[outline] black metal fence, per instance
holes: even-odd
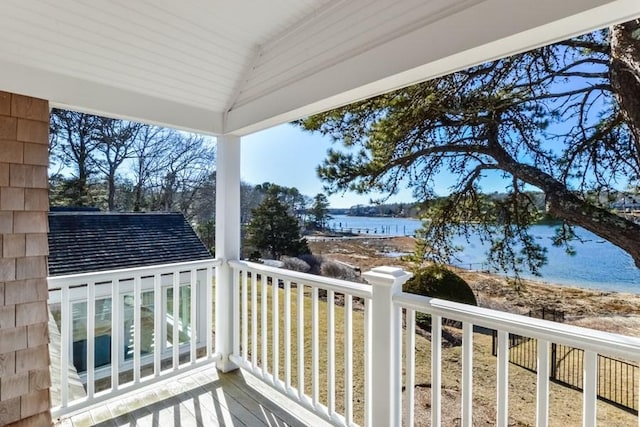
[[[529,317],[537,318],[557,322],[563,323],[565,319],[565,315],[564,311],[562,311],[543,307],[535,310],[530,310],[528,314]]]
[[[482,272],[490,272],[490,267],[489,263],[483,262],[479,262],[481,263],[452,263],[451,265],[453,266],[464,270]]]
[[[633,413],[638,415],[638,387],[640,368],[635,364],[598,354],[598,398]],[[583,374],[584,350],[578,349],[563,345],[552,343],[550,358],[550,380],[555,382],[581,391],[583,386]],[[537,340],[514,334],[509,334],[509,362],[535,373],[537,369]],[[493,355],[497,356],[497,332],[494,330],[492,343],[493,347],[492,351]],[[551,312],[547,312],[547,316],[553,316]]]

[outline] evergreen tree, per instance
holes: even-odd
[[[214,219],[209,219],[202,222],[197,225],[196,230],[198,236],[202,242],[212,254],[215,254],[215,227],[216,225]]]
[[[430,259],[447,263],[456,249],[454,236],[478,234],[490,245],[491,264],[508,272],[526,268],[536,273],[544,262],[544,249],[529,233],[528,226],[547,214],[563,222],[553,242],[572,251],[573,227],[580,226],[609,241],[630,254],[640,268],[640,225],[598,205],[598,194],[606,194],[627,183],[634,185],[640,176],[640,19],[628,22],[510,57],[493,61],[302,120],[298,123],[307,130],[319,132],[342,144],[344,149],[332,149],[318,171],[329,192],[350,190],[365,194],[374,191],[393,194],[405,186],[412,188],[417,199],[424,202],[437,198],[436,183],[447,177],[449,194],[444,202],[428,212],[424,235]],[[507,193],[501,200],[493,200],[488,209],[486,198],[482,196],[482,184],[496,178],[504,179]],[[546,213],[537,209],[537,200],[530,196],[532,188],[544,192]]]
[[[279,259],[282,255],[295,256],[301,254],[310,252],[306,240],[300,236],[298,221],[288,213],[287,208],[279,199],[276,194],[267,194],[265,198],[262,202],[252,213],[252,218],[247,228],[248,234],[248,244],[261,252],[266,253],[273,259]]]
[[[324,230],[327,222],[331,217],[328,212],[329,204],[327,197],[324,194],[320,193],[314,197],[313,203],[310,209],[309,213],[311,217],[311,220],[315,229]]]

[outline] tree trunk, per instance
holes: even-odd
[[[526,183],[536,187],[545,193],[547,211],[555,217],[584,228],[624,250],[632,257],[636,266],[640,269],[640,224],[633,222],[602,208],[596,206],[580,198],[576,193],[569,190],[565,184],[537,167],[522,163],[513,158],[498,142],[499,138],[498,131],[501,114],[497,111],[494,117],[496,120],[488,124],[487,131],[488,148],[484,153],[494,158],[499,168]]]
[[[537,187],[545,193],[546,199],[547,211],[557,218],[565,220],[570,223],[584,228],[624,250],[632,257],[636,266],[640,269],[640,225],[626,219],[607,210],[593,205],[585,201],[569,190],[559,181],[537,168],[511,160],[504,164],[505,170],[527,183]]]
[[[640,225],[608,211],[585,202],[564,188],[563,191],[553,191],[545,192],[548,212],[556,217],[564,219],[573,224],[577,224],[619,247],[631,255],[637,267],[640,268]]]
[[[133,210],[135,212],[139,212],[141,211],[142,191],[142,184],[138,183],[135,188],[135,192]]]
[[[79,158],[78,169],[78,180],[77,182],[78,194],[74,203],[81,207],[86,206],[88,201],[88,189],[87,187],[88,173],[86,165],[86,160],[84,156]]]
[[[633,136],[636,150],[636,162],[640,168],[640,20],[635,20],[622,24],[613,26],[610,31],[611,42],[610,69],[610,79],[614,92],[615,97],[620,107],[621,112]]]
[[[110,211],[114,211],[115,209],[115,192],[116,188],[115,181],[115,174],[109,174],[108,179],[108,210]]]

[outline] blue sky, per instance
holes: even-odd
[[[316,168],[323,160],[332,143],[329,139],[318,134],[313,134],[306,132],[295,126],[288,124],[284,124],[242,138],[242,153],[241,174],[242,180],[255,185],[265,182],[270,182],[289,187],[296,187],[302,193],[311,197],[324,192],[322,184],[316,173]],[[353,193],[329,195],[330,206],[337,208],[346,208],[358,204],[368,204],[374,195],[360,195]],[[413,200],[411,191],[406,189],[394,197],[390,201],[409,202]]]
[[[289,187],[296,187],[302,193],[311,197],[323,191],[322,183],[316,174],[316,167],[322,163],[331,144],[330,138],[306,132],[295,126],[288,124],[284,124],[242,138],[242,149],[241,176],[244,181],[254,185],[269,182]],[[362,195],[351,193],[329,195],[330,206],[336,208],[346,208],[358,204],[368,204],[372,198],[378,198],[380,194]],[[486,178],[483,188],[487,192],[504,190],[504,181],[497,177]],[[453,181],[447,173],[442,173],[436,183],[436,189],[440,195],[446,195],[448,186]],[[391,198],[389,202],[410,202],[414,201],[411,190],[405,188]]]

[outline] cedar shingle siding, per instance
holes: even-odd
[[[48,155],[49,106],[48,101],[0,91],[0,426],[51,426],[49,388],[50,384],[48,338],[47,283],[46,277],[48,188],[47,171]]]
[[[49,212],[49,276],[119,269],[207,259],[211,258],[211,255],[181,213],[114,213],[92,212]]]

